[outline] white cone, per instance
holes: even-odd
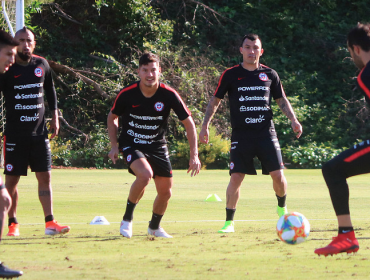
[[[110,225],[110,224],[107,219],[103,216],[96,216],[92,221],[90,224],[91,225]]]

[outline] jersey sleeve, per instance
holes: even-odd
[[[119,116],[123,115],[125,110],[124,110],[126,102],[125,99],[125,89],[124,89],[120,91],[120,92],[117,96],[111,109],[111,112],[116,115]]]
[[[179,94],[175,91],[173,91],[173,95],[174,99],[172,106],[172,108],[180,120],[181,122],[190,116],[191,116],[191,113],[183,101]]]
[[[229,90],[230,86],[230,82],[228,70],[230,69],[228,69],[224,71],[219,80],[218,85],[215,91],[214,96],[218,98],[223,99],[225,95]]]
[[[366,66],[360,73],[357,78],[357,81],[358,85],[363,92],[364,92],[366,99],[370,103],[369,101],[370,97],[370,66]]]
[[[45,95],[48,102],[49,109],[52,111],[56,110],[57,108],[57,95],[55,89],[53,80],[52,75],[51,69],[47,61],[45,59],[44,63],[45,71],[44,90]]]
[[[270,87],[270,91],[272,96],[274,99],[278,99],[282,97],[285,97],[285,93],[279,77],[276,71],[272,71],[272,82]]]

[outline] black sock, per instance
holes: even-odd
[[[149,228],[153,229],[154,230],[159,228],[159,225],[163,216],[164,215],[155,214],[153,211],[152,218],[149,224]]]
[[[54,216],[53,215],[49,215],[45,217],[45,223],[48,222],[49,222],[54,220]]]
[[[349,232],[354,230],[353,227],[339,227],[338,232],[338,234],[345,233]]]
[[[11,224],[12,223],[18,224],[17,218],[15,217],[11,218],[9,218],[8,225],[9,227]]]
[[[282,196],[284,197],[278,197],[280,196],[276,195],[278,202],[278,206],[281,207],[285,207],[286,205],[286,195]]]
[[[130,202],[132,201],[127,200],[126,210],[124,216],[123,215],[123,220],[128,221],[132,221],[133,219],[133,213],[135,208],[137,204]]]
[[[234,216],[236,209],[230,209],[226,208],[226,221],[232,221],[234,218]]]

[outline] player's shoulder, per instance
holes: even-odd
[[[178,94],[176,90],[170,86],[164,83],[160,82],[159,84],[159,88],[163,90],[165,92],[166,92],[174,94]]]
[[[32,60],[37,64],[41,63],[42,64],[49,66],[49,64],[47,60],[45,60],[47,59],[43,57],[38,55],[32,54]]]
[[[119,91],[118,96],[126,95],[127,94],[138,88],[138,82],[133,82],[135,83],[132,83],[126,86]]]
[[[279,77],[277,71],[272,68],[266,65],[262,64],[260,64],[259,69],[259,71],[265,72],[267,74],[271,74],[272,76]]]
[[[227,70],[224,70],[223,74],[231,74],[236,72],[240,70],[241,69],[241,65],[240,64],[236,64],[238,65],[235,65],[226,69]]]
[[[370,61],[369,61],[366,66],[362,69],[359,75],[362,79],[363,78],[369,79],[370,77]]]

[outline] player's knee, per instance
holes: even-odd
[[[137,174],[136,179],[142,183],[143,184],[148,185],[151,180],[153,176],[153,173],[148,170],[147,170],[143,172],[142,172],[139,174]]]
[[[233,185],[240,185],[242,182],[245,176],[245,174],[241,173],[232,173],[230,179],[230,183]]]
[[[168,190],[162,190],[157,194],[160,195],[162,199],[167,200],[169,200],[170,199],[172,195],[172,190],[170,189],[166,189]]]
[[[8,211],[10,208],[12,204],[11,198],[10,197],[8,193],[6,192],[5,192],[1,194],[1,199],[2,203],[1,208],[2,211]]]
[[[276,171],[270,172],[270,175],[272,179],[274,182],[284,184],[286,180],[284,173],[283,174],[282,170],[280,170]]]

